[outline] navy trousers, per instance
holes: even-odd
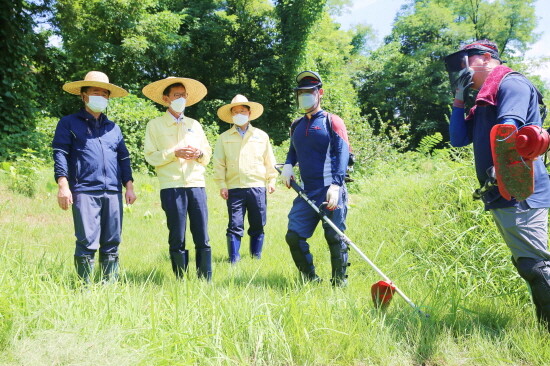
[[[113,191],[90,191],[86,192],[74,192],[72,209],[73,219],[75,229],[76,243],[75,256],[82,256],[89,255],[94,256],[95,252],[99,249],[101,253],[108,254],[117,254],[119,245],[121,241],[121,234],[123,213],[122,206],[122,193]]]
[[[240,237],[244,236],[244,217],[248,210],[248,220],[249,224],[248,235],[254,237],[263,233],[266,222],[266,187],[254,187],[252,188],[237,188],[228,190],[228,195],[227,204],[229,220],[227,231],[227,236],[234,235]]]
[[[206,192],[204,187],[193,187],[191,188],[168,188],[160,190],[160,195],[162,208],[165,212],[167,220],[167,225],[169,232],[169,238],[168,240],[171,252],[177,252],[181,253],[186,249],[185,240],[185,236],[187,220],[187,216],[189,216],[190,229],[196,249],[210,248],[207,227],[208,216]]]
[[[306,239],[312,236],[320,220],[319,216],[309,205],[309,204],[299,196],[293,201],[293,205],[288,215],[288,230],[296,233],[301,237]],[[337,208],[333,211],[325,210],[328,218],[343,232],[346,230],[345,222],[347,214],[347,190],[344,185],[340,190]],[[329,187],[327,186],[320,189],[305,192],[309,199],[314,202],[317,206],[321,205],[326,199],[326,194]],[[332,237],[337,236],[336,232],[327,224],[323,220],[322,225],[326,235]]]

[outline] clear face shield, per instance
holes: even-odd
[[[458,84],[458,80],[462,74],[461,72],[469,67],[468,60],[468,52],[464,50],[453,53],[444,58],[447,73],[448,71],[452,94],[457,88]]]

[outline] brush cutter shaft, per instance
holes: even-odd
[[[426,317],[429,317],[429,315],[421,311],[391,280],[346,236],[327,216],[326,213],[319,209],[314,202],[309,199],[302,187],[299,186],[295,180],[290,180],[291,186],[298,194],[302,198],[318,213],[322,220],[328,224],[342,239],[347,245],[354,249],[357,253],[362,258],[386,281],[392,284],[396,292],[412,307],[420,314]],[[277,168],[279,172],[281,171]]]

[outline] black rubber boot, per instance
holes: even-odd
[[[331,284],[334,286],[338,286],[345,287],[347,284],[347,277],[346,273],[348,265],[348,248],[338,233],[331,228],[326,228],[324,235],[330,250],[332,273]]]
[[[85,284],[89,284],[91,281],[91,277],[93,272],[94,264],[94,260],[93,255],[86,255],[82,256],[74,256],[74,262],[76,271],[79,277],[83,282]]]
[[[260,259],[264,242],[264,233],[261,234],[256,236],[251,236],[250,239],[250,253],[253,258]]]
[[[197,249],[196,254],[196,260],[197,274],[198,278],[205,278],[210,283],[212,276],[211,253],[211,248],[204,248],[202,249]]]
[[[177,278],[183,278],[187,272],[189,259],[188,254],[188,250],[183,250],[183,252],[170,252],[170,256],[172,267],[174,273]]]
[[[292,231],[288,231],[285,237],[286,241],[289,246],[291,254],[296,266],[299,270],[306,281],[320,282],[322,280],[315,274],[315,268],[313,262],[313,257],[309,250],[309,245],[305,239],[306,238],[301,238],[298,234]]]
[[[512,259],[512,261],[516,267],[519,274],[529,285],[538,320],[540,324],[544,326],[550,331],[550,261],[532,258],[520,257],[517,262]]]
[[[229,262],[233,264],[237,263],[241,258],[239,252],[241,244],[241,237],[234,235],[229,234],[231,235],[227,235],[227,246],[228,250]]]
[[[99,255],[99,259],[102,271],[102,283],[114,283],[118,281],[119,275],[119,259],[118,254],[100,253]]]
[[[331,284],[334,286],[346,287],[347,283],[347,276],[346,272],[349,265],[348,260],[348,249],[346,245],[342,242],[337,245],[328,246],[331,254],[331,261],[332,273]]]

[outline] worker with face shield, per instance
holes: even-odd
[[[538,154],[522,154],[523,161],[532,160],[533,174],[533,193],[521,201],[514,197],[506,198],[501,194],[504,182],[494,176],[495,157],[491,133],[492,129],[501,124],[510,125],[517,139],[531,129],[536,129],[542,133],[547,133],[541,129],[542,121],[539,105],[543,102],[540,93],[526,77],[502,64],[496,43],[486,40],[481,40],[467,45],[444,59],[455,94],[450,122],[450,136],[452,145],[458,147],[473,143],[476,173],[481,188],[477,191],[487,210],[491,213],[498,229],[512,254],[512,261],[518,272],[530,286],[539,321],[547,326],[550,319],[550,253],[547,245],[548,209],[550,205],[550,181],[544,164]],[[465,117],[465,100],[469,89],[479,90],[474,104]],[[526,144],[532,151],[542,151],[536,139]]]

